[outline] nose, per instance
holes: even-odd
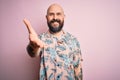
[[[53,17],[53,19],[57,19],[57,16],[56,13]]]

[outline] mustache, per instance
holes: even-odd
[[[58,22],[58,23],[62,22],[58,19],[54,19],[49,22],[51,23]]]

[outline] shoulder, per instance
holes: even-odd
[[[40,34],[37,36],[41,39],[43,39],[47,37],[47,35],[48,37],[47,32],[44,32]]]
[[[77,38],[75,36],[68,32],[65,32],[66,36],[73,38]]]
[[[68,32],[67,31],[65,36],[69,38],[71,40],[77,40],[78,41],[76,36],[75,36]]]
[[[76,36],[75,36],[68,32],[66,32],[66,36],[68,39],[69,40],[78,47],[80,47],[80,44]]]

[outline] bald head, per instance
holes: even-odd
[[[58,12],[57,11],[62,13],[63,15],[64,13],[63,8],[58,4],[55,3],[55,4],[50,5],[47,10],[47,14],[48,14],[53,11],[56,12],[54,11]]]

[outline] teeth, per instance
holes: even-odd
[[[59,23],[57,22],[52,22],[55,23]]]

